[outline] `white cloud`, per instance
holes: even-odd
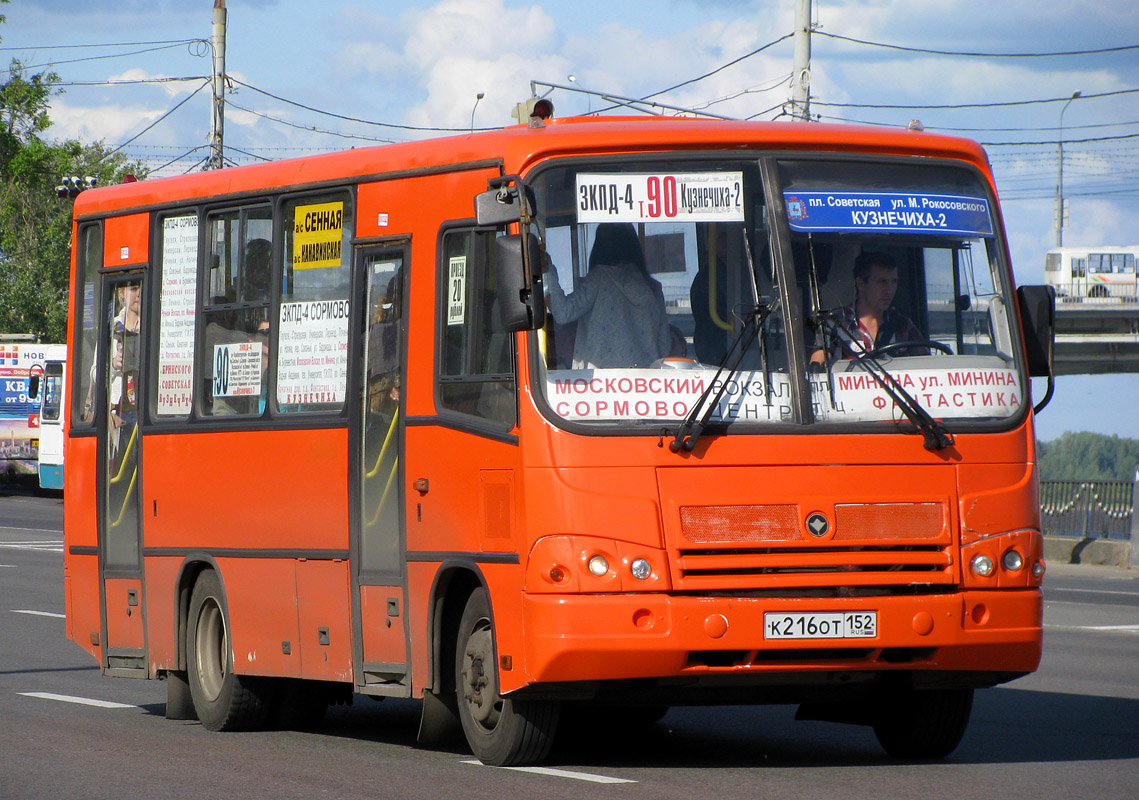
[[[426,92],[426,97],[407,111],[406,120],[413,125],[462,128],[470,125],[472,109],[478,92],[486,93],[475,120],[476,126],[508,124],[513,106],[528,95],[528,81],[545,74],[566,75],[567,60],[555,52],[558,36],[554,21],[538,6],[507,8],[502,0],[444,0],[430,9],[407,11],[400,22],[406,29],[404,57],[418,86]],[[503,32],[501,36],[482,34],[495,30]]]
[[[156,119],[164,112],[150,108],[128,107],[103,104],[92,106],[77,106],[58,99],[52,103],[49,114],[53,124],[49,132],[50,137],[57,139],[77,139],[84,142],[103,140],[112,144],[122,140],[143,125]]]

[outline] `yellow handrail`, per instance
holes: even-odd
[[[398,407],[394,413],[379,454],[377,456],[375,464],[365,475],[366,478],[372,478],[377,474],[381,463],[393,438],[394,433],[397,427],[399,412]]]
[[[130,462],[130,459],[138,431],[137,423],[133,429],[121,462],[118,473],[110,480],[110,484],[115,484],[122,480],[125,470]]]
[[[125,494],[123,498],[123,503],[118,516],[115,521],[111,523],[111,527],[117,527],[121,524],[128,505],[133,495],[137,479],[138,471],[136,467],[132,472],[132,476]]]

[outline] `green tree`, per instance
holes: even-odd
[[[1130,481],[1134,479],[1139,462],[1139,440],[1082,432],[1077,433],[1067,432],[1056,439],[1038,443],[1038,454],[1041,480],[1090,480]]]
[[[103,143],[85,144],[75,140],[47,142],[40,135],[50,127],[49,107],[58,75],[46,71],[30,76],[20,61],[12,60],[6,82],[0,84],[0,333],[31,333],[46,341],[64,341],[66,325],[72,202],[57,197],[56,190],[63,176],[94,177],[99,184],[117,182],[126,171],[141,172],[137,165],[128,164],[125,157],[111,153]]]

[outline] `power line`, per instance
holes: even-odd
[[[50,86],[113,86],[122,85],[155,84],[204,80],[209,80],[209,76],[185,76],[181,77],[161,77],[142,79],[125,79],[94,81],[54,81],[44,84]]]
[[[935,125],[924,125],[926,131],[943,131],[975,133],[1021,132],[1038,131],[1079,130],[1139,125],[1139,120],[1133,121],[1068,125],[1062,129],[1055,127],[991,127],[977,128]],[[857,119],[827,115],[819,115],[819,118],[846,123],[883,126],[896,126],[896,123],[884,123],[880,121]]]
[[[816,29],[813,34],[839,40],[864,45],[908,52],[937,55],[967,57],[1000,58],[1043,58],[1101,54],[1139,49],[1139,44],[1119,46],[1092,50],[1068,51],[1045,53],[995,53],[941,50],[912,47],[864,40],[830,33]]]
[[[262,89],[253,86],[227,75],[227,80],[233,83],[251,90],[268,97],[304,110],[342,120],[368,125],[405,130],[431,132],[463,132],[496,130],[492,128],[475,128],[465,127],[461,128],[412,126],[361,119],[319,109],[279,96]]]
[[[98,163],[104,161],[111,156],[120,151],[132,142],[152,129],[172,114],[187,102],[195,96],[204,88],[209,85],[209,81],[204,81],[199,87],[178,103],[137,134],[104,155]]]
[[[120,58],[167,50],[187,44],[193,44],[199,40],[191,40],[187,42],[182,42],[127,52],[64,60],[40,65],[25,65],[21,64],[21,68],[26,70],[51,69],[61,65]],[[11,70],[2,70],[3,73],[11,74]],[[199,57],[204,54],[190,53]]]
[[[704,74],[659,91],[643,96],[641,100],[646,100],[682,87],[705,79],[772,47],[777,44],[791,38],[794,34],[789,33],[733,60]]]
[[[86,44],[72,44],[62,45],[58,44],[48,45],[31,45],[16,47],[0,47],[0,52],[7,51],[19,51],[65,49],[89,49],[107,47],[123,47],[190,44],[196,42],[206,43],[204,39],[184,39],[182,40],[166,40],[131,42],[94,43]]]
[[[815,100],[815,105],[837,108],[853,108],[887,110],[947,110],[1007,107],[1064,102],[1071,100],[1071,94],[1063,97],[1018,101],[1011,101],[984,103],[929,105],[875,104],[829,103]],[[1108,92],[1083,94],[1080,99],[1091,99],[1131,94],[1139,92],[1139,87]]]
[[[300,124],[241,106],[231,101],[226,101],[229,107],[273,122],[306,131],[351,139],[383,143],[394,143],[395,140],[376,137],[371,137],[360,134],[352,134],[322,129],[312,126]]]
[[[1139,133],[1134,133],[1100,137],[1079,139],[1064,139],[1064,145],[1094,143],[1098,142],[1134,139],[1139,139]],[[1055,140],[1046,140],[1042,141],[1002,142],[980,142],[984,147],[1024,146],[1040,145],[1044,146],[1058,144]]]

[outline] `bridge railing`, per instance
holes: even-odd
[[[1128,481],[1095,481],[1051,480],[1040,483],[1041,521],[1044,534],[1093,538],[1129,539],[1131,534],[1135,483]]]

